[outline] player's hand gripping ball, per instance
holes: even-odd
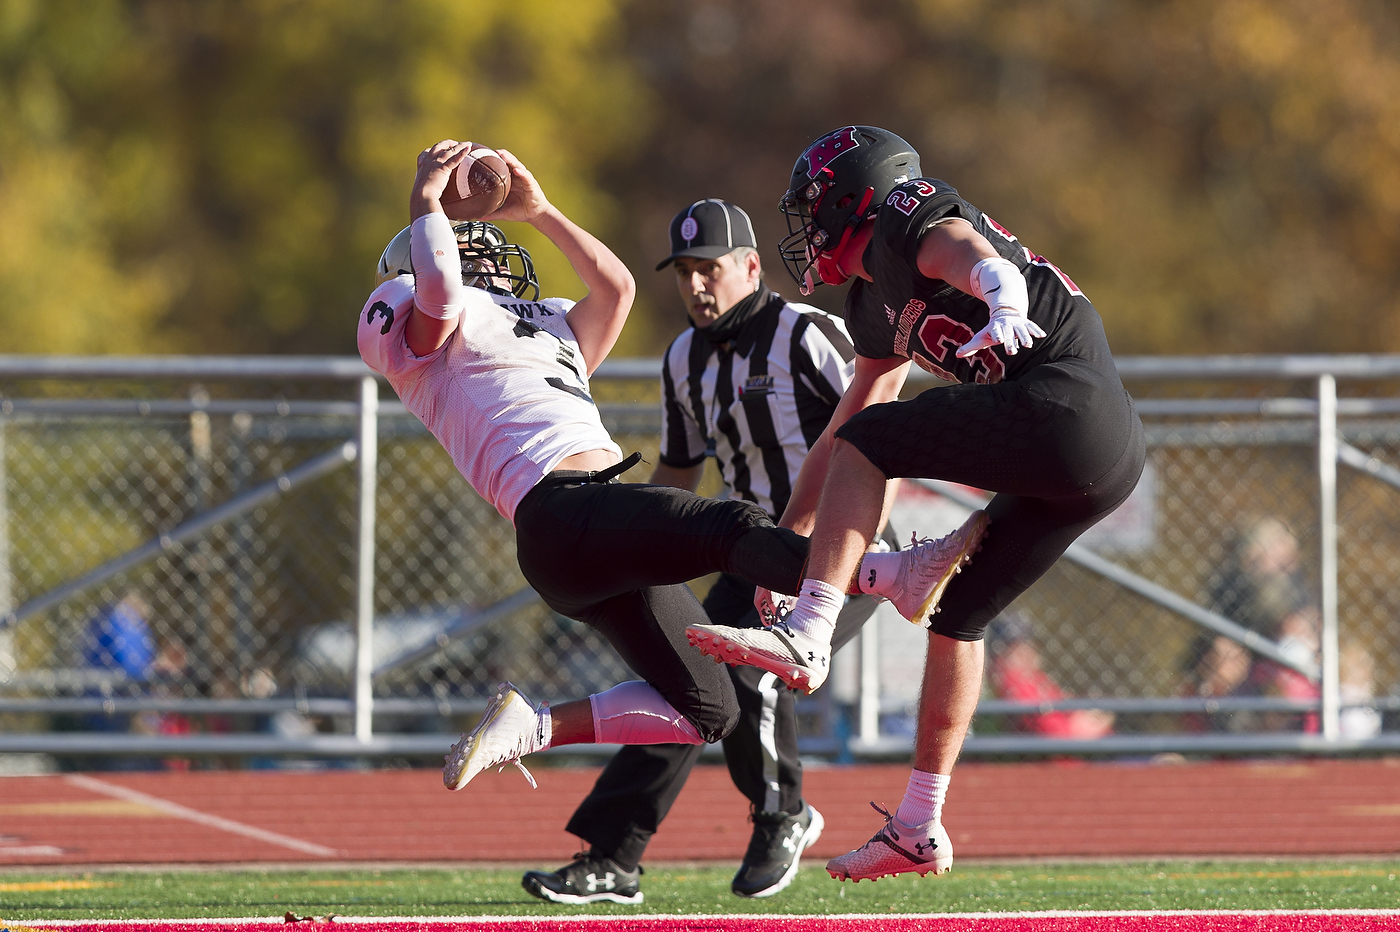
[[[500,208],[505,201],[510,189],[510,171],[504,160],[492,149],[476,145],[452,171],[439,202],[448,218],[458,221],[479,220]]]

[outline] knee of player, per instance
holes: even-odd
[[[936,634],[955,640],[968,642],[983,640],[990,621],[977,621],[964,618],[956,618],[945,612],[936,612],[932,615],[929,630],[930,634]]]
[[[757,529],[760,536],[746,542],[754,545],[760,540],[767,544],[766,532],[776,526],[772,517],[765,511],[754,503],[734,501],[727,504],[732,505],[732,510],[729,514],[733,519],[732,527],[727,537],[727,545],[731,547],[746,539],[747,535]]]
[[[696,743],[714,743],[726,737],[737,727],[740,712],[735,704],[725,704],[699,710],[686,716],[685,722],[694,728],[696,735],[702,741]]]
[[[742,528],[759,527],[770,527],[774,525],[772,517],[762,508],[752,502],[738,502],[738,523]]]
[[[866,452],[867,447],[859,441],[860,435],[856,431],[847,436],[838,431],[833,445],[828,476],[832,471],[856,479],[873,479],[877,473],[887,479],[896,477],[887,474],[884,468],[876,464]],[[846,429],[843,424],[841,431]]]

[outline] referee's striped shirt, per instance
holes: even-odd
[[[702,462],[711,444],[730,497],[754,502],[777,519],[786,507],[803,459],[821,434],[853,377],[855,353],[843,320],[808,305],[772,301],[750,319],[733,341],[718,347],[689,328],[674,340],[665,354],[662,370],[663,417],[660,461],[682,469]]]

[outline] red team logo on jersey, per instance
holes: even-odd
[[[956,362],[956,350],[973,338],[974,332],[969,326],[944,315],[929,315],[920,325],[918,333],[919,340],[932,359],[916,351],[913,355],[914,361],[923,369],[948,381],[963,382],[949,369],[939,364]],[[976,384],[994,384],[1003,380],[1006,366],[989,347],[962,361],[972,368],[973,380]]]
[[[804,154],[808,164],[808,178],[815,178],[819,172],[838,156],[860,145],[858,134],[854,126],[849,126],[827,135],[813,144]]]

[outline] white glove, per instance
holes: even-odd
[[[957,357],[963,358],[1000,342],[1008,355],[1015,355],[1021,346],[1030,347],[1034,338],[1043,338],[1047,334],[1028,317],[1029,301],[1024,277],[1016,266],[1004,258],[994,257],[981,260],[973,268],[970,275],[970,287],[973,294],[988,304],[990,311],[989,323],[955,353]]]
[[[767,628],[776,622],[784,619],[796,603],[796,597],[773,592],[767,588],[757,587],[754,598],[754,605],[759,614],[762,624]]]
[[[1008,355],[1015,355],[1020,347],[1031,347],[1034,339],[1046,337],[1045,331],[1024,315],[1010,308],[998,308],[991,313],[989,323],[968,342],[957,350],[956,357],[963,358],[969,356],[984,348],[1000,343]]]

